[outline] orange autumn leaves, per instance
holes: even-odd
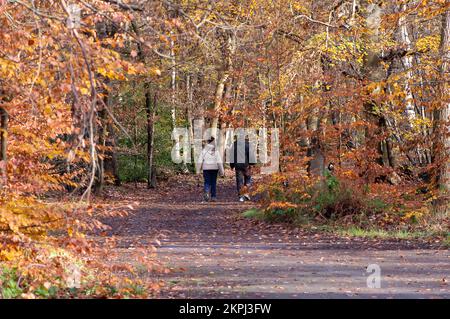
[[[109,88],[104,80],[125,81],[132,75],[151,73],[143,65],[127,61],[123,56],[99,39],[96,34],[96,24],[110,15],[120,22],[113,12],[91,12],[82,22],[79,43],[67,27],[63,7],[47,2],[35,3],[35,12],[19,4],[0,2],[0,16],[0,107],[8,112],[7,143],[7,161],[2,163],[1,173],[5,176],[0,183],[0,262],[5,269],[14,269],[24,282],[20,289],[26,296],[39,296],[35,291],[49,292],[53,286],[64,287],[64,272],[71,264],[79,264],[91,277],[106,280],[112,277],[92,255],[89,265],[85,264],[85,259],[92,251],[91,243],[82,235],[82,231],[93,225],[101,227],[100,223],[87,214],[85,204],[57,196],[58,202],[51,201],[48,195],[65,193],[86,187],[91,156],[88,151],[90,144],[84,125],[91,105],[89,70],[95,74],[94,84],[98,92],[97,100],[101,101]],[[103,1],[92,1],[91,5],[104,5]],[[83,48],[88,57],[88,66],[83,55]],[[81,284],[88,286],[93,284],[85,281]]]

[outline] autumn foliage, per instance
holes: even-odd
[[[1,2],[0,51],[0,108],[8,116],[2,129],[3,145],[6,150],[1,163],[2,180],[0,184],[0,259],[1,263],[0,276],[3,297],[23,297],[28,298],[66,296],[89,292],[92,296],[121,295],[128,292],[116,285],[121,281],[111,276],[111,270],[100,262],[103,251],[93,245],[83,233],[100,229],[104,226],[93,217],[93,207],[76,199],[56,197],[57,201],[48,197],[54,194],[62,194],[69,190],[83,199],[89,199],[93,179],[92,172],[98,164],[98,159],[104,148],[93,135],[98,131],[97,113],[108,89],[106,80],[126,80],[127,76],[143,70],[142,66],[132,64],[124,60],[114,49],[123,46],[121,35],[102,41],[96,29],[101,22],[113,20],[120,24],[129,18],[102,1],[91,1],[90,14],[80,21],[82,27],[73,30],[67,26],[68,8],[64,1],[31,1],[19,4]],[[67,282],[74,281],[78,271],[86,279],[71,286]]]
[[[417,1],[313,0],[176,1],[40,0],[0,1],[0,286],[1,297],[103,297],[148,296],[156,287],[125,278],[134,270],[104,263],[115,240],[94,241],[94,237],[106,236],[107,227],[101,222],[103,217],[121,214],[130,209],[129,203],[101,204],[93,200],[94,194],[101,195],[105,184],[120,184],[117,156],[135,159],[131,170],[136,171],[138,157],[145,160],[145,175],[138,177],[152,188],[167,167],[170,132],[175,126],[186,126],[192,134],[194,120],[201,119],[212,128],[262,127],[280,129],[280,172],[264,177],[255,190],[260,196],[263,213],[275,220],[295,222],[306,217],[325,224],[331,221],[362,226],[412,229],[416,225],[428,227],[431,219],[436,219],[437,231],[448,232],[448,192],[450,188],[449,79],[449,0]],[[178,172],[187,173],[190,167],[179,165]]]

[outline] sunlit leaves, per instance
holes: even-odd
[[[123,81],[138,74],[151,73],[144,66],[125,59],[123,53],[116,51],[128,45],[129,38],[119,32],[117,36],[101,41],[98,36],[96,26],[100,21],[111,21],[125,28],[129,15],[114,8],[102,1],[90,1],[91,8],[85,8],[89,13],[83,19],[78,38],[68,29],[64,18],[66,14],[60,5],[47,2],[39,2],[28,6],[36,9],[37,14],[19,4],[8,4],[2,8],[7,14],[0,15],[0,74],[1,106],[7,110],[9,116],[8,129],[6,133],[8,161],[2,161],[1,170],[5,176],[0,183],[0,259],[4,265],[13,268],[16,273],[8,272],[9,277],[19,276],[25,284],[16,291],[11,287],[6,287],[0,278],[0,288],[3,298],[7,288],[11,297],[33,298],[38,297],[49,298],[64,293],[64,288],[57,292],[64,285],[65,271],[73,263],[83,264],[80,256],[91,252],[91,245],[82,234],[83,230],[104,227],[99,221],[92,221],[92,209],[84,205],[61,201],[57,204],[49,202],[48,194],[61,194],[68,190],[86,187],[86,175],[93,156],[87,151],[92,144],[84,130],[94,97],[99,103],[94,107],[95,114],[109,87],[106,81]],[[82,268],[92,278],[95,268]],[[68,236],[49,236],[49,232],[54,232]],[[106,274],[103,279],[114,285]],[[93,284],[86,280],[81,285]],[[65,252],[56,255],[52,251]],[[44,267],[33,267],[37,264]]]
[[[431,35],[418,39],[416,43],[417,50],[422,53],[425,53],[429,51],[433,53],[439,52],[438,51],[440,43],[440,39],[439,35]]]

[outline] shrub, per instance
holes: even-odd
[[[138,155],[118,155],[119,172],[119,176],[121,181],[128,182],[135,182],[133,181],[141,182],[146,181],[147,177],[147,161],[145,155],[140,154]]]
[[[267,220],[275,222],[294,222],[296,218],[297,212],[296,208],[290,207],[281,207],[277,208],[273,208],[269,209],[266,210],[264,215]]]
[[[280,187],[276,185],[269,187],[267,202],[264,212],[266,220],[280,222],[299,223],[303,224],[313,220],[341,222],[359,224],[361,227],[375,223],[386,224],[395,224],[404,213],[404,205],[393,201],[389,201],[390,192],[370,185],[363,185],[326,173],[323,179],[314,181],[302,188],[297,184],[289,183],[289,187]]]
[[[3,299],[11,299],[19,297],[23,293],[22,289],[18,286],[18,279],[17,270],[14,268],[3,267],[0,274],[0,297]]]

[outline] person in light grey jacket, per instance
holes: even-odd
[[[201,153],[201,154],[196,163],[196,168],[197,174],[203,171],[204,183],[204,201],[216,201],[217,195],[217,177],[220,172],[220,176],[224,176],[224,169],[223,164],[222,157],[216,148],[215,140],[212,136],[208,141],[208,144],[204,148]]]

